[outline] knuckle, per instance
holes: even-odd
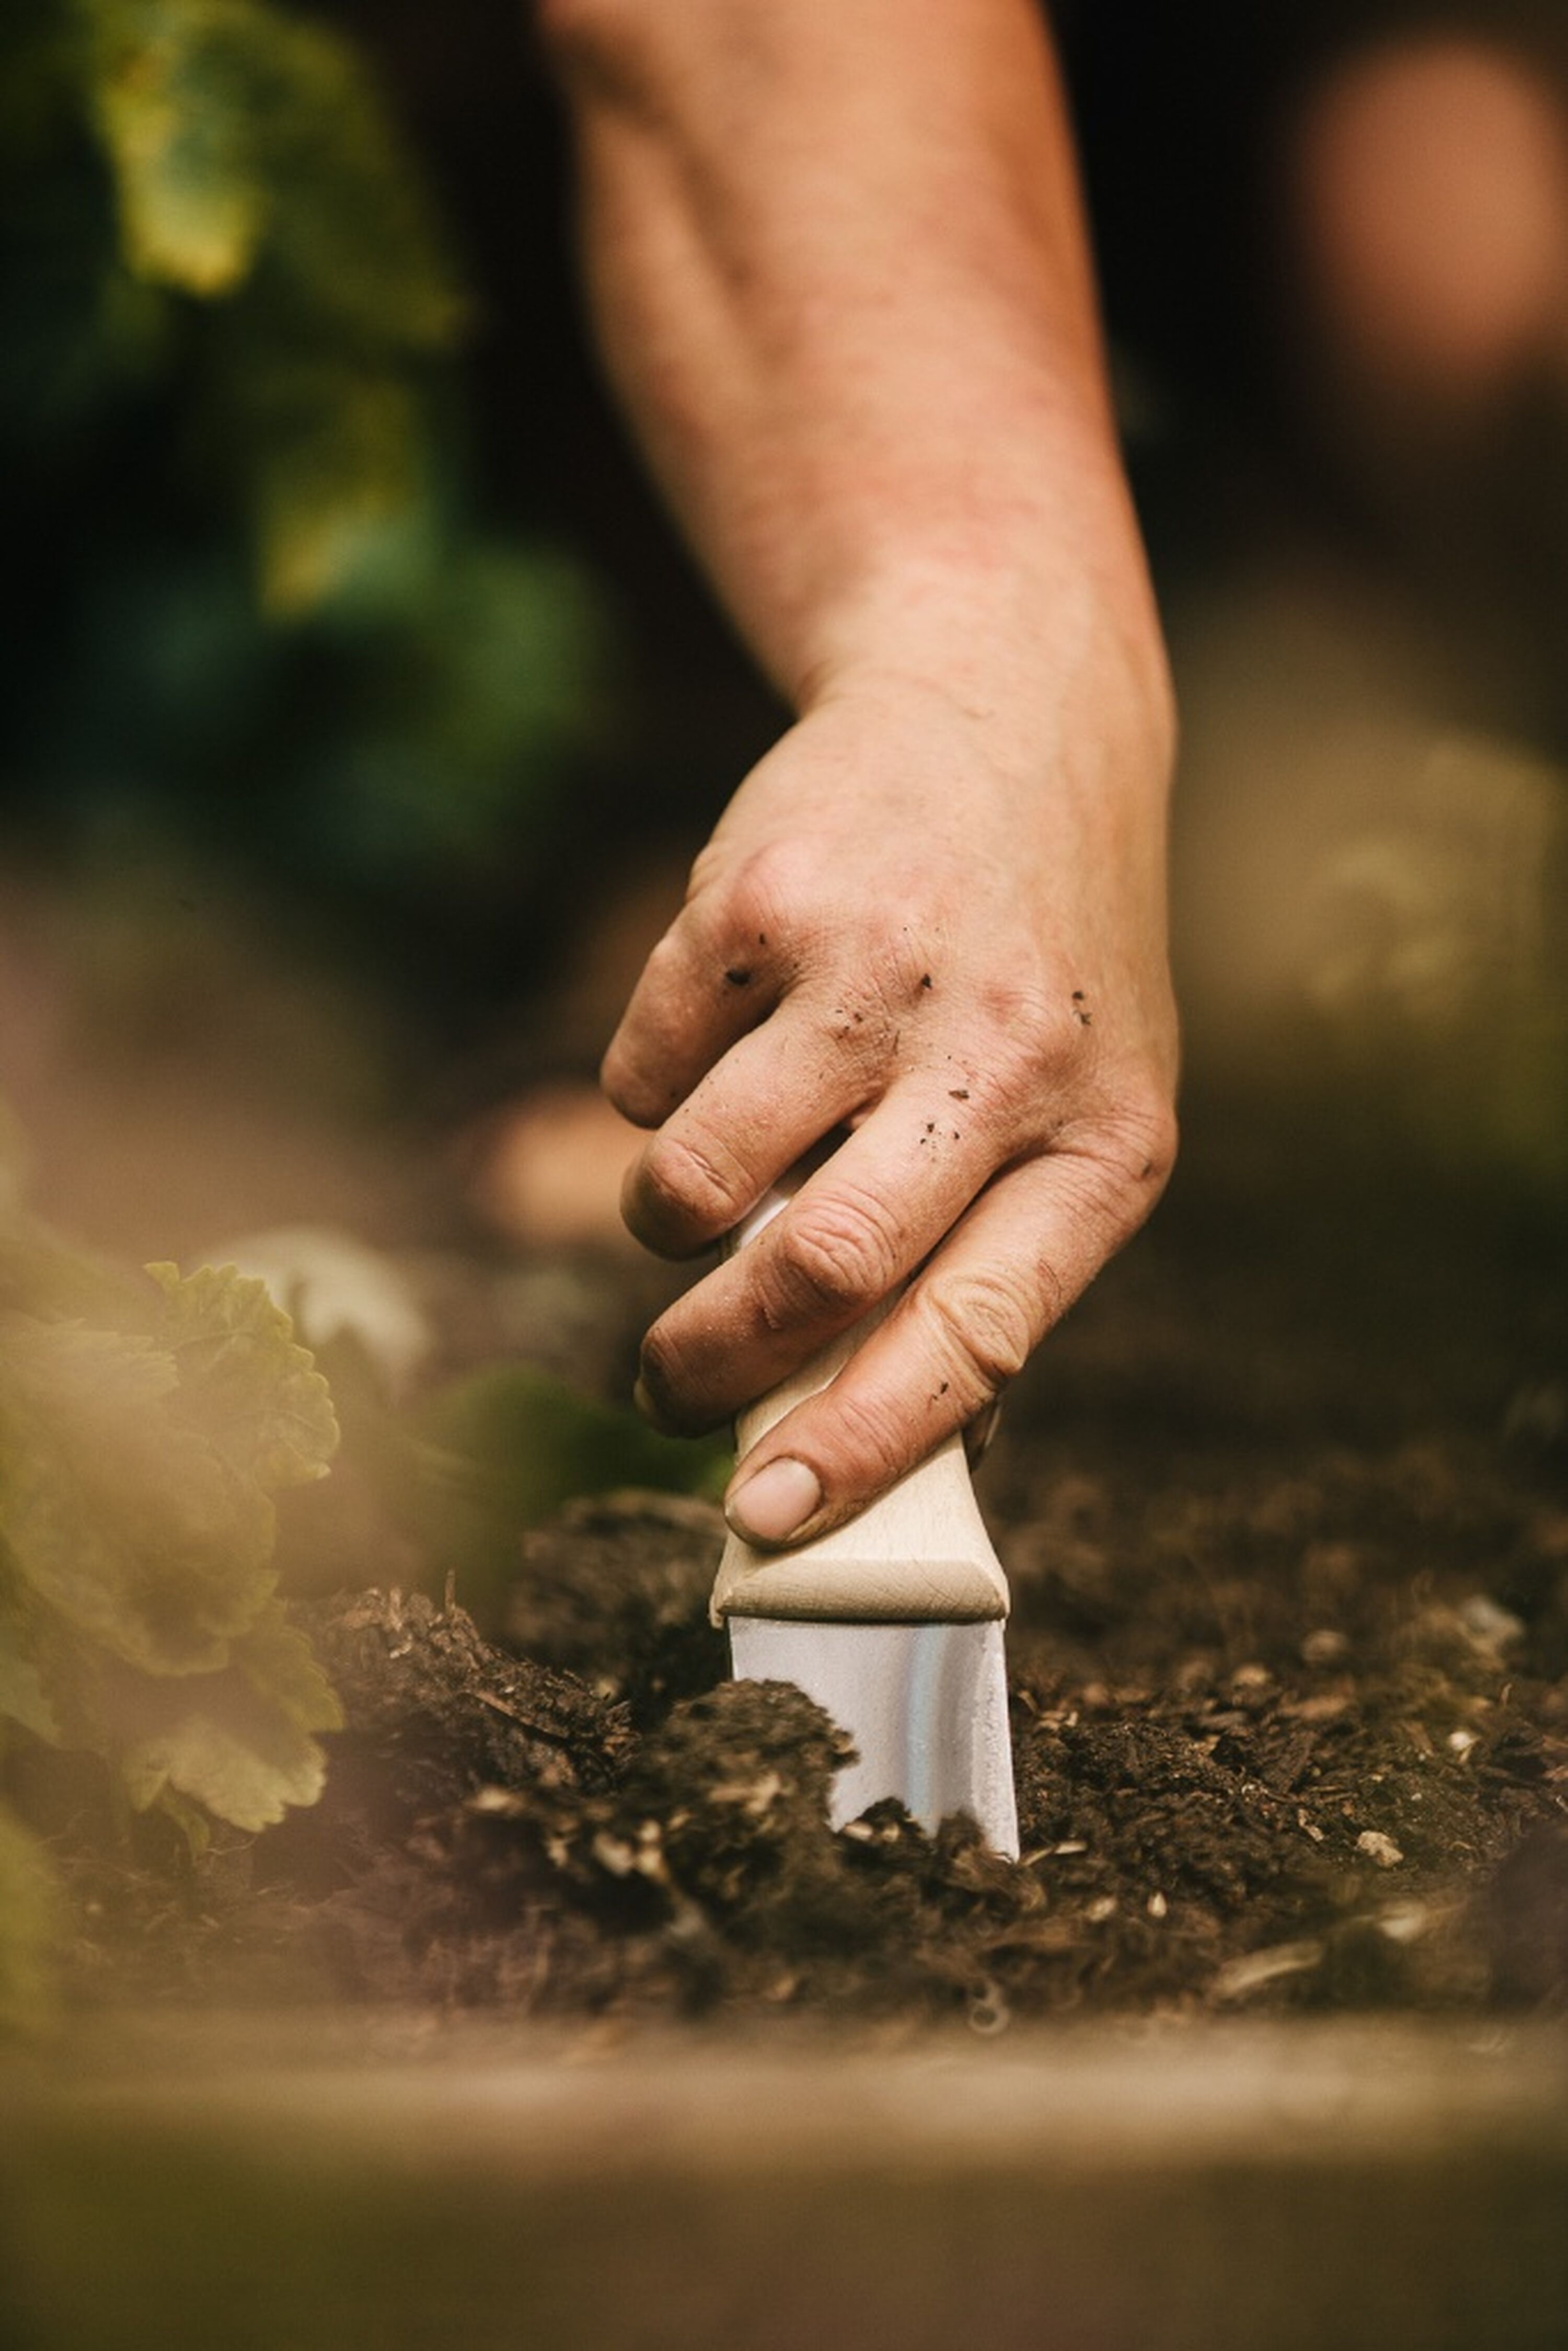
[[[985,986],[981,1005],[988,1028],[998,1040],[1003,1055],[1010,1053],[1016,1064],[1028,1069],[1053,1066],[1078,1040],[1079,1029],[1068,1008],[1042,981],[1033,977],[1002,981],[992,977]]]
[[[786,978],[812,934],[821,898],[821,874],[813,872],[810,845],[791,839],[769,842],[738,859],[716,836],[693,866],[687,903],[675,926],[688,971],[740,963],[753,967],[760,957],[765,967]]]
[[[894,1400],[876,1391],[860,1392],[847,1386],[841,1395],[836,1383],[832,1399],[831,1447],[834,1489],[862,1498],[888,1487],[910,1466],[915,1454],[911,1440],[912,1416]]]
[[[940,957],[929,940],[930,925],[917,918],[904,919],[901,913],[898,897],[862,915],[860,928],[866,962],[889,1008],[901,1013],[935,989],[934,964],[940,966]]]
[[[700,1416],[693,1416],[694,1382],[688,1351],[677,1332],[662,1321],[648,1331],[642,1343],[639,1367],[642,1383],[657,1408],[660,1418],[677,1430],[695,1430],[702,1426]]]
[[[749,1206],[754,1190],[737,1166],[722,1159],[706,1143],[666,1134],[655,1139],[645,1151],[635,1178],[635,1201],[643,1219],[658,1230],[674,1229],[713,1237],[730,1228]]]
[[[898,1022],[881,989],[860,974],[854,983],[821,990],[811,1008],[813,1036],[822,1054],[837,1066],[858,1073],[859,1081],[871,1088],[894,1058],[899,1037]]]
[[[1103,1206],[1115,1220],[1132,1229],[1149,1213],[1169,1180],[1178,1148],[1178,1126],[1174,1105],[1163,1089],[1151,1085],[1124,1094],[1114,1111],[1102,1117],[1084,1139],[1084,1155],[1097,1172]]]
[[[1032,1351],[1035,1338],[1034,1321],[1015,1282],[1005,1274],[970,1270],[961,1274],[934,1274],[920,1291],[927,1312],[936,1322],[944,1356],[956,1365],[961,1380],[960,1407],[969,1411],[997,1394],[1022,1371]]]
[[[937,1108],[943,1124],[950,1118],[962,1139],[974,1140],[989,1149],[994,1163],[1007,1160],[1020,1143],[1029,1141],[1039,1126],[1040,1089],[1032,1072],[1023,1071],[1014,1048],[1006,1045],[1000,1050],[970,1050],[963,1054],[956,1072],[963,1081],[958,1088],[948,1087]]]
[[[830,861],[820,843],[808,837],[791,836],[768,841],[747,855],[725,880],[716,917],[727,944],[763,950],[786,982],[809,967],[832,987],[847,968],[875,976],[888,961],[885,940],[895,933],[893,918],[868,905],[840,862]]]
[[[1135,1114],[1135,1148],[1131,1162],[1134,1182],[1152,1187],[1155,1196],[1165,1187],[1176,1165],[1180,1144],[1179,1123],[1174,1103],[1162,1092],[1153,1092]]]
[[[977,1107],[997,1128],[1025,1133],[1038,1133],[1082,1058],[1084,1031],[1066,1011],[1035,989],[1010,988],[1001,991],[990,990],[985,1008],[985,1033],[988,1040],[983,1071],[977,1074]]]
[[[863,1307],[883,1297],[897,1279],[901,1269],[897,1236],[885,1207],[870,1197],[841,1192],[798,1205],[785,1223],[774,1271],[784,1314],[793,1322],[800,1312],[834,1312]]]
[[[771,944],[792,934],[812,891],[804,846],[791,841],[778,841],[753,852],[735,871],[728,883],[726,909],[728,923],[745,936]]]

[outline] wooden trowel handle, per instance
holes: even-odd
[[[720,1564],[709,1612],[716,1625],[733,1615],[839,1622],[977,1622],[1006,1618],[1009,1609],[1008,1584],[976,1505],[961,1435],[954,1434],[885,1494],[848,1524],[787,1551],[761,1552],[731,1533]],[[821,1352],[740,1416],[736,1426],[741,1458],[796,1405],[828,1386],[895,1301],[889,1301]],[[745,1248],[779,1215],[819,1161],[809,1161],[772,1190],[728,1239],[728,1251]]]

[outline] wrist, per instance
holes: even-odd
[[[924,555],[891,562],[844,599],[821,630],[813,657],[801,671],[794,700],[802,718],[832,704],[908,710],[912,699],[931,702],[980,732],[999,765],[1037,773],[1042,747],[1094,739],[1104,743],[1116,773],[1133,789],[1165,791],[1174,760],[1176,724],[1168,659],[1136,533],[1120,550],[1102,535],[1089,561],[1070,561],[1037,542],[1017,549],[993,543],[977,560]]]

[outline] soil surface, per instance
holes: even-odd
[[[790,1687],[732,1684],[705,1611],[722,1528],[708,1504],[635,1492],[579,1502],[517,1539],[515,1571],[482,1635],[456,1600],[376,1577],[373,1534],[344,1552],[346,1583],[298,1604],[347,1709],[321,1804],[255,1840],[223,1839],[197,1864],[149,1827],[134,1857],[100,1851],[78,1864],[77,1998],[494,2003],[542,2016],[758,2015],[826,2007],[863,2018],[965,2015],[978,2032],[1063,2011],[1550,2011],[1568,2003],[1568,1414],[1561,1244],[1543,1217],[1458,1200],[1392,1205],[1388,1168],[1309,1181],[1287,1157],[1245,1181],[1190,1183],[1045,1349],[1011,1397],[979,1487],[1016,1595],[1009,1638],[1023,1860],[1001,1862],[957,1819],[929,1838],[890,1804],[833,1835],[824,1812],[842,1734]]]

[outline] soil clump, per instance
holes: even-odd
[[[960,1820],[928,1836],[889,1803],[834,1835],[826,1805],[844,1736],[791,1687],[732,1684],[705,1611],[722,1529],[709,1504],[635,1492],[581,1500],[517,1539],[512,1579],[481,1630],[449,1594],[364,1589],[298,1604],[346,1709],[322,1802],[256,1839],[221,1838],[198,1860],[150,1822],[133,1855],[78,1864],[78,1997],[492,2003],[545,2017],[768,2016],[805,2011],[916,2021],[956,2013],[988,2032],[1019,2016],[1382,2008],[1478,2014],[1568,2005],[1568,1452],[1560,1289],[1542,1288],[1540,1248],[1455,1254],[1452,1225],[1398,1232],[1324,1219],[1291,1238],[1196,1211],[1173,1216],[1098,1289],[1018,1385],[981,1489],[1016,1595],[1009,1646],[1023,1859],[1000,1862]]]

